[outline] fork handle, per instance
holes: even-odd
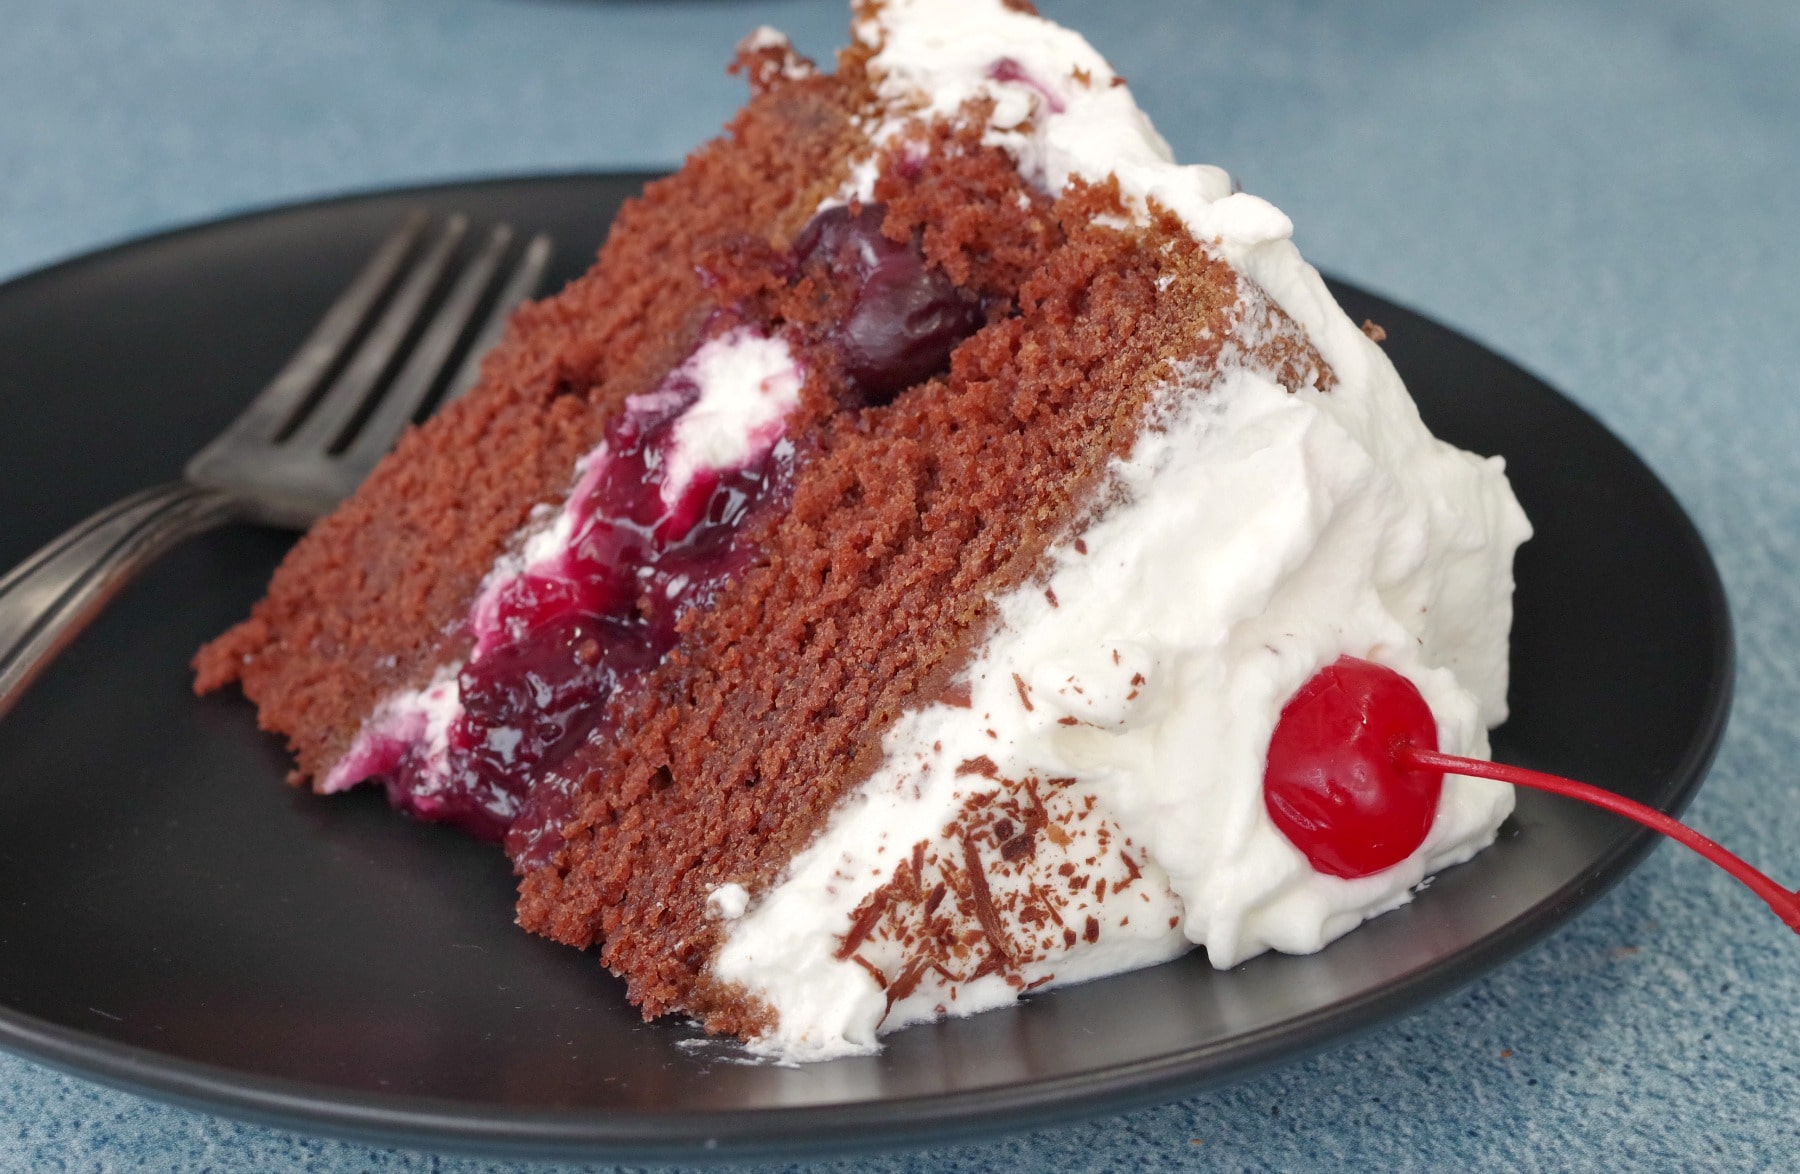
[[[99,511],[34,553],[0,580],[0,716],[4,716],[40,672],[140,570],[185,539],[228,521],[238,510],[237,500],[225,493],[178,482],[142,492]]]

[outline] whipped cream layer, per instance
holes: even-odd
[[[1505,718],[1513,552],[1531,531],[1496,458],[1480,459],[1431,438],[1387,357],[1347,317],[1290,242],[1291,222],[1215,168],[1178,165],[1106,63],[1077,34],[987,0],[893,0],[866,8],[857,28],[890,114],[871,134],[885,144],[919,119],[961,117],[975,98],[991,103],[985,135],[1047,193],[1112,176],[1140,214],[1154,200],[1271,296],[1301,326],[1338,377],[1330,392],[1289,391],[1230,347],[1214,369],[1171,367],[1133,454],[1113,466],[1098,518],[1049,552],[1047,574],[996,601],[998,622],[951,699],[905,713],[883,739],[883,762],[766,892],[719,887],[709,903],[726,928],[711,973],[768,1003],[778,1021],[752,1048],[787,1061],[873,1051],[878,1033],[945,1014],[967,1014],[1011,1002],[1022,992],[1161,962],[1199,944],[1221,968],[1268,949],[1313,952],[1369,917],[1404,903],[1421,879],[1482,849],[1513,806],[1508,786],[1449,777],[1424,845],[1393,869],[1352,881],[1317,873],[1269,820],[1261,788],[1268,743],[1283,704],[1320,668],[1347,654],[1382,663],[1409,677],[1432,707],[1443,750],[1485,757],[1487,728]],[[842,199],[871,198],[874,162],[856,168]]]

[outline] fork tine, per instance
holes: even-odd
[[[332,368],[391,283],[431,219],[423,209],[415,209],[381,245],[279,373],[208,449],[234,442],[269,442],[287,426],[322,378]]]
[[[349,496],[437,386],[459,387],[441,378],[461,340],[473,336],[469,358],[458,371],[458,379],[467,379],[517,303],[536,290],[552,252],[548,236],[530,239],[510,271],[501,276],[515,235],[511,226],[497,225],[473,251],[474,255],[453,282],[448,276],[469,230],[468,217],[454,214],[429,241],[431,217],[415,211],[396,234],[385,241],[287,366],[243,414],[186,464],[187,482],[230,495],[245,518],[302,529]],[[493,303],[477,326],[474,319],[491,294]]]
[[[394,381],[390,384],[344,454],[344,462],[365,472],[394,444],[438,380],[458,340],[465,335],[514,235],[510,226],[504,223],[493,226],[479,251],[460,276]]]
[[[410,270],[401,286],[353,358],[286,442],[296,449],[322,451],[330,449],[363,406],[369,394],[419,320],[425,306],[467,229],[467,218],[459,214],[448,219],[444,231]]]
[[[517,268],[501,291],[480,330],[471,345],[462,366],[446,387],[439,406],[455,401],[472,388],[479,378],[481,361],[498,341],[513,310],[520,304],[535,294],[543,279],[552,251],[552,240],[546,233],[533,235],[526,247]]]

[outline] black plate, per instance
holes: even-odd
[[[499,852],[390,815],[373,792],[323,801],[280,785],[287,760],[239,698],[192,699],[185,662],[196,646],[245,612],[291,538],[241,527],[191,543],[130,588],[0,725],[0,1045],[59,1067],[154,1096],[269,1122],[380,1141],[509,1152],[665,1158],[829,1151],[935,1141],[1122,1109],[1240,1077],[1417,1008],[1498,965],[1569,919],[1639,860],[1654,837],[1589,809],[1528,793],[1499,845],[1315,957],[1264,957],[1222,974],[1195,958],[1034,998],[1022,1007],[898,1033],[881,1056],[794,1069],[744,1065],[682,1024],[643,1025],[591,958],[527,935],[511,925],[512,880]],[[481,183],[354,198],[263,213],[127,245],[0,286],[0,567],[10,566],[92,508],[166,478],[262,384],[405,206],[422,203],[554,232],[559,280],[584,268],[618,203],[643,177],[585,176]],[[1386,326],[1388,348],[1438,433],[1476,451],[1507,453],[1515,485],[1539,532],[1519,556],[1512,719],[1494,738],[1498,757],[1594,781],[1673,812],[1697,789],[1724,727],[1733,670],[1728,615],[1713,565],[1690,523],[1654,476],[1593,418],[1517,367],[1418,315],[1340,285],[1348,311]]]

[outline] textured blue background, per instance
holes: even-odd
[[[1318,265],[1429,313],[1530,367],[1594,411],[1657,468],[1695,518],[1718,558],[1738,622],[1741,676],[1732,728],[1691,820],[1782,878],[1799,881],[1800,635],[1800,395],[1800,5],[1764,0],[1717,11],[1701,0],[1383,6],[1045,0],[1049,14],[1082,27],[1128,78],[1181,157],[1221,163],[1294,215],[1301,245]],[[0,46],[0,277],[148,232],[253,207],[375,186],[484,174],[670,165],[727,117],[742,94],[720,70],[737,35],[768,21],[820,54],[841,42],[845,12],[836,0],[765,3],[517,0],[63,0],[6,6]],[[842,1169],[1488,1168],[1602,1166],[1782,1168],[1800,1154],[1800,945],[1733,883],[1684,852],[1666,847],[1575,925],[1457,996],[1330,1054],[1179,1104],[992,1143],[844,1163]],[[0,1169],[510,1170],[518,1167],[308,1139],[154,1104],[0,1055]]]

